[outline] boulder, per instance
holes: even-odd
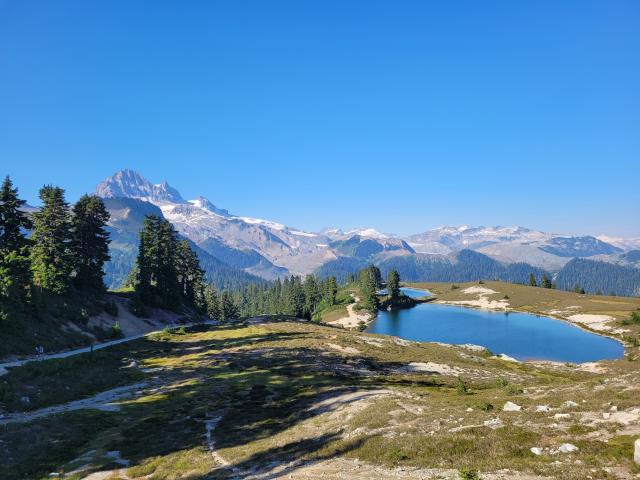
[[[535,411],[538,412],[548,412],[550,411],[550,407],[547,405],[537,405]]]
[[[576,402],[572,401],[568,400],[570,401],[565,401],[562,405],[562,407],[566,408],[570,408],[577,407],[578,405]]]
[[[508,401],[504,404],[503,409],[503,411],[507,412],[511,412],[520,411],[522,407],[510,401]]]
[[[564,453],[569,453],[577,451],[578,449],[579,448],[574,445],[569,443],[564,443],[558,448],[559,452]]]
[[[640,438],[635,440],[634,445],[634,462],[639,465],[640,465]]]
[[[543,449],[539,447],[531,447],[530,450],[534,455],[538,456],[542,455]]]

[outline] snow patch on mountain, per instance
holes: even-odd
[[[317,233],[291,228],[281,223],[255,217],[231,215],[228,211],[217,207],[202,195],[186,202],[178,191],[165,182],[153,184],[136,172],[126,168],[106,179],[97,186],[96,194],[104,198],[124,197],[145,201],[160,208],[165,218],[172,222],[177,230],[197,244],[213,239],[232,249],[253,250],[277,267],[286,268],[290,273],[301,274],[310,273],[325,262],[344,256],[373,259],[419,254],[447,255],[466,249],[474,250],[506,263],[524,262],[556,272],[573,257],[599,256],[611,261],[628,262],[619,252],[640,249],[640,238],[625,239],[601,235],[597,237],[559,235],[516,226],[444,226],[406,237],[383,233],[372,227],[343,230],[339,228],[326,228]]]

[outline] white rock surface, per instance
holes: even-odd
[[[503,407],[503,411],[508,412],[510,412],[521,411],[522,407],[510,401],[509,401],[505,403]]]
[[[550,411],[550,407],[547,405],[538,405],[535,411],[538,412],[548,412]]]
[[[575,402],[570,400],[569,401],[565,401],[562,405],[562,407],[567,408],[571,408],[579,406],[577,405],[579,404]]]
[[[564,443],[558,448],[559,452],[564,453],[569,453],[577,451],[578,449],[579,448],[574,445],[569,443]]]
[[[640,465],[640,438],[635,440],[634,447],[634,462],[639,465]]]
[[[530,450],[533,454],[537,456],[541,455],[543,451],[542,448],[538,447],[531,447]]]
[[[500,418],[493,418],[495,419],[488,420],[484,422],[483,421],[483,425],[488,427],[492,429],[496,429],[499,428],[504,427],[504,424]]]

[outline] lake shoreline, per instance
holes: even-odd
[[[539,317],[544,317],[563,322],[590,333],[614,340],[621,344],[625,349],[625,356],[627,352],[627,343],[622,339],[613,334],[609,334],[600,330],[596,330],[588,328],[584,324],[551,314],[535,311],[526,310],[514,308],[499,308],[481,307],[472,305],[457,303],[453,301],[439,301],[435,296],[432,303],[445,306],[453,306],[482,311],[492,312],[521,313],[533,315]]]
[[[625,358],[628,354],[628,348],[626,342],[613,334],[591,329],[584,325],[556,315],[540,312],[508,307],[493,308],[484,306],[471,305],[463,303],[458,303],[454,301],[441,301],[432,291],[422,288],[416,288],[412,286],[401,287],[406,288],[416,291],[425,292],[430,298],[426,301],[419,301],[414,305],[391,310],[382,309],[377,311],[375,317],[374,315],[362,330],[366,333],[375,333],[388,336],[397,336],[406,340],[415,341],[416,339],[407,337],[400,334],[371,332],[369,330],[379,316],[379,312],[384,312],[404,310],[411,310],[415,307],[423,303],[433,303],[445,307],[456,307],[471,310],[495,313],[503,312],[507,314],[514,313],[529,315],[554,321],[559,321],[567,325],[574,327],[583,332],[607,339],[614,340],[622,349],[622,354],[616,358],[606,358],[594,360],[575,361],[544,359],[536,359],[516,360],[522,363],[537,363],[542,362],[556,364],[561,364],[572,363],[578,365],[595,363],[613,361]],[[428,343],[440,343],[455,346],[466,343],[474,343],[492,351],[495,349],[481,343],[475,342],[471,339],[469,342],[457,343],[453,343],[440,340],[417,340],[418,341]],[[499,353],[511,356],[513,355],[503,352]],[[410,297],[416,300],[418,298]]]

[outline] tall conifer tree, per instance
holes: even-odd
[[[388,294],[393,301],[398,298],[400,294],[400,278],[399,274],[397,270],[393,269],[388,273],[387,288]]]
[[[109,252],[109,234],[105,228],[110,216],[101,198],[95,196],[83,195],[73,207],[72,230],[73,239],[72,244],[76,272],[75,281],[78,286],[82,288],[87,287],[97,289],[104,289],[103,277],[104,273],[103,268],[105,263],[110,259]]]
[[[43,289],[56,294],[61,294],[67,291],[71,282],[71,274],[74,263],[71,248],[71,239],[72,241],[69,207],[64,197],[64,190],[58,187],[50,186],[44,186],[40,191],[40,197],[43,202],[42,210],[33,214],[34,220],[34,228],[32,237],[31,262],[34,284]]]
[[[0,298],[5,302],[22,303],[26,296],[31,279],[29,256],[29,240],[23,235],[23,230],[32,228],[32,222],[22,210],[26,202],[18,197],[18,189],[14,187],[8,175],[4,180],[0,192]]]

